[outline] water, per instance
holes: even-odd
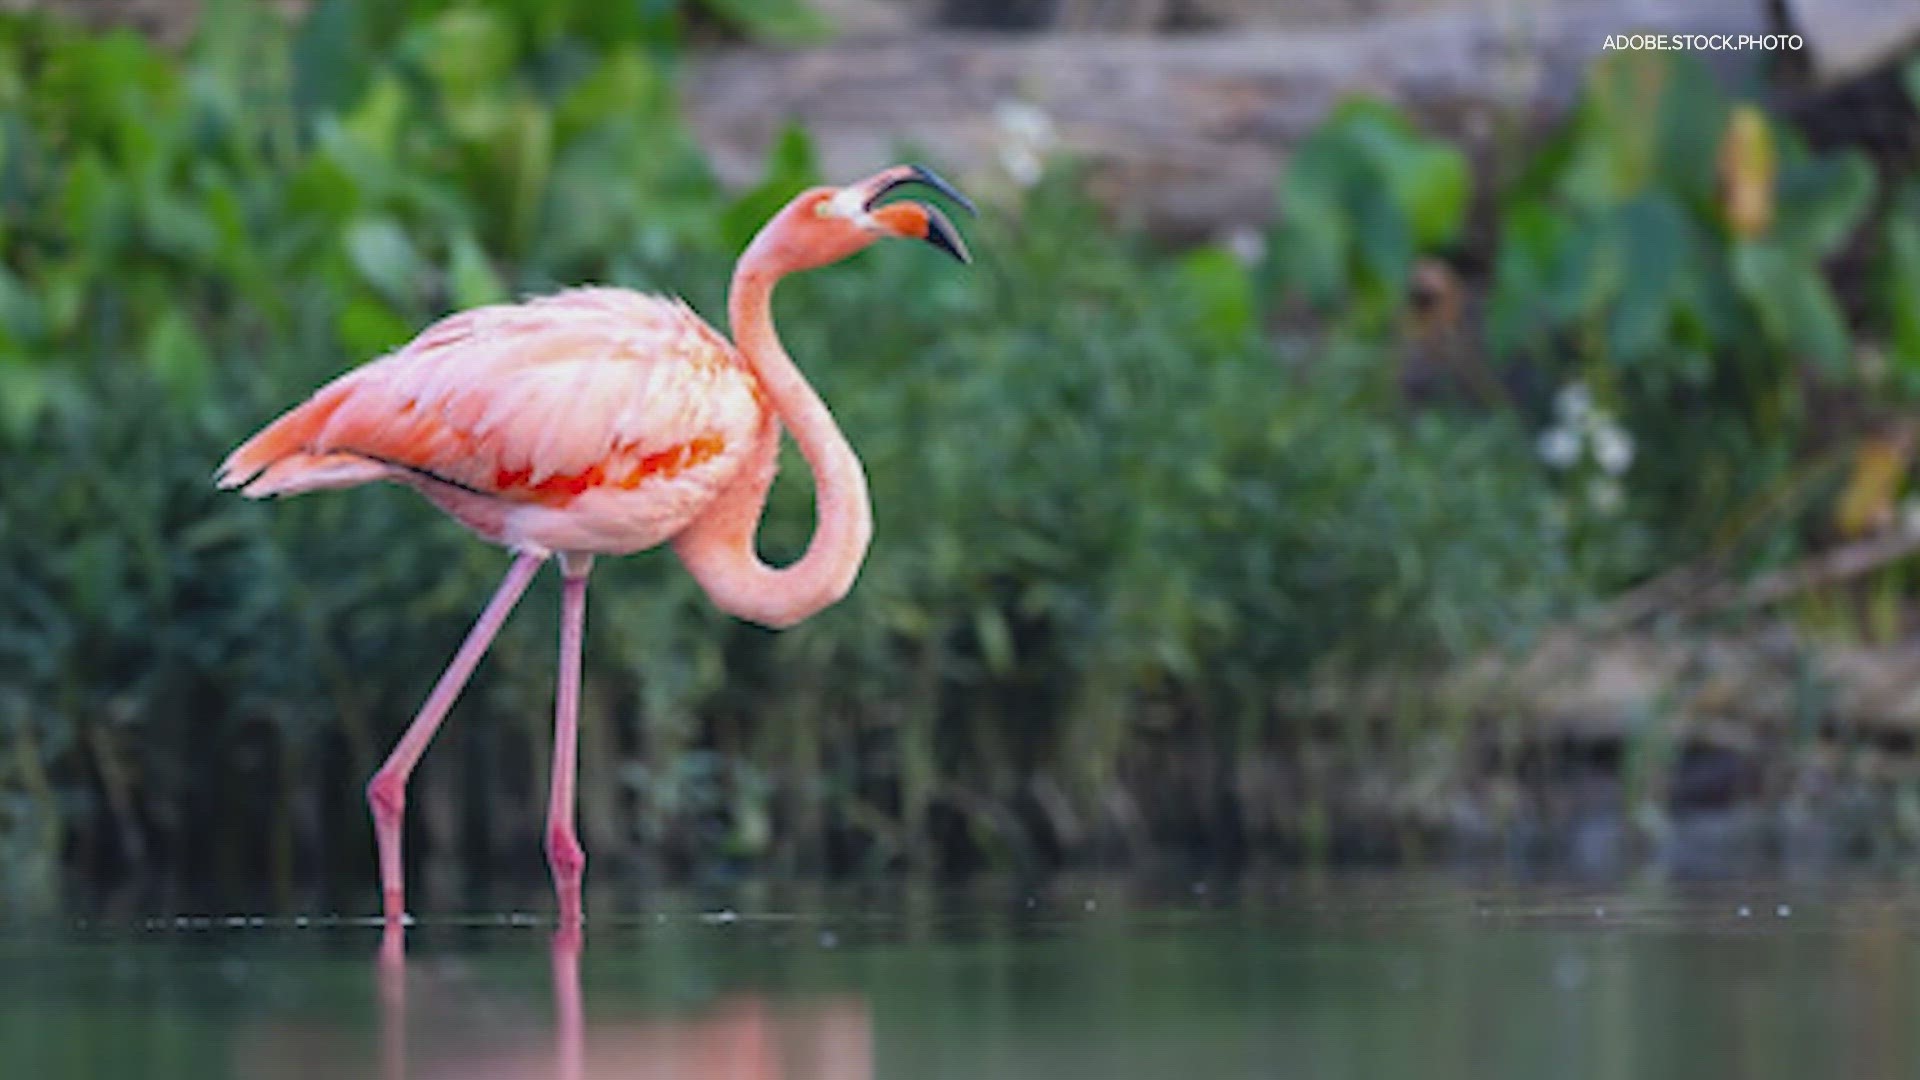
[[[1696,885],[1518,885],[1414,874],[1231,881],[999,883],[644,898],[592,922],[580,942],[514,912],[418,925],[402,940],[361,922],[313,917],[148,919],[9,925],[0,935],[0,1077],[789,1078],[793,1080],[1132,1080],[1136,1078],[1836,1076],[1910,1075],[1920,1058],[1920,887],[1889,879]]]

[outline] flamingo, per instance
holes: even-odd
[[[481,657],[543,563],[556,556],[562,576],[561,641],[545,845],[562,923],[579,925],[585,858],[574,821],[578,702],[587,579],[595,555],[628,555],[668,542],[716,607],[773,629],[789,627],[834,604],[850,590],[870,542],[871,510],[862,465],[826,407],[779,342],[769,308],[781,277],[846,259],[882,237],[921,238],[965,264],[971,260],[960,234],[940,210],[923,202],[879,200],[902,185],[923,184],[973,213],[972,204],[940,176],[921,166],[900,164],[844,188],[816,187],[799,193],[760,230],[738,260],[728,294],[732,344],[679,300],[608,287],[580,287],[520,303],[481,307],[444,317],[393,353],[341,375],[236,448],[216,472],[216,485],[257,499],[392,480],[411,488],[474,533],[515,553],[505,578],[366,791],[375,831],[385,921],[406,920],[401,842],[408,778]],[[803,556],[781,569],[761,562],[753,542],[774,475],[783,426],[801,450],[816,484],[816,526]]]

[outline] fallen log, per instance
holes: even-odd
[[[1575,0],[1539,5],[1505,5],[1473,0],[1346,25],[1156,36],[1088,33],[996,34],[926,31],[791,51],[732,49],[692,58],[684,100],[723,181],[746,186],[759,176],[765,151],[785,124],[796,121],[812,133],[828,176],[860,175],[904,145],[917,147],[979,188],[1009,183],[1020,170],[1012,158],[1033,116],[1046,117],[1054,147],[1086,162],[1095,194],[1136,222],[1176,236],[1207,236],[1266,220],[1285,151],[1347,95],[1366,93],[1398,102],[1435,132],[1462,141],[1484,162],[1565,110],[1586,65],[1606,47],[1610,34],[1766,34],[1775,28],[1764,0],[1699,5],[1677,0]],[[1739,75],[1771,54],[1748,50],[1702,53],[1709,62]]]

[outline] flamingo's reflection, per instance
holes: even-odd
[[[377,962],[381,1016],[381,1073],[387,1080],[449,1078],[480,1080],[587,1080],[604,1077],[644,1080],[683,1078],[715,1080],[872,1080],[871,1019],[865,1001],[853,996],[776,1000],[757,993],[736,994],[694,1014],[622,1019],[599,1017],[587,1024],[580,979],[583,933],[576,927],[556,930],[550,943],[554,1021],[551,1040],[503,1040],[481,1036],[462,1040],[457,1033],[413,1031],[409,1022],[409,995],[427,988],[409,984],[403,928],[389,928],[382,939]]]

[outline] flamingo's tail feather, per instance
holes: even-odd
[[[222,489],[241,488],[244,495],[255,498],[358,484],[387,476],[389,467],[353,454],[327,452],[314,445],[322,430],[346,396],[338,383],[323,389],[310,400],[280,416],[231,453],[216,472],[215,484]]]
[[[390,465],[349,453],[311,454],[295,453],[276,460],[246,482],[239,493],[250,498],[297,495],[316,490],[349,487],[387,478],[394,471]],[[229,475],[222,475],[221,486],[231,487],[239,483]]]

